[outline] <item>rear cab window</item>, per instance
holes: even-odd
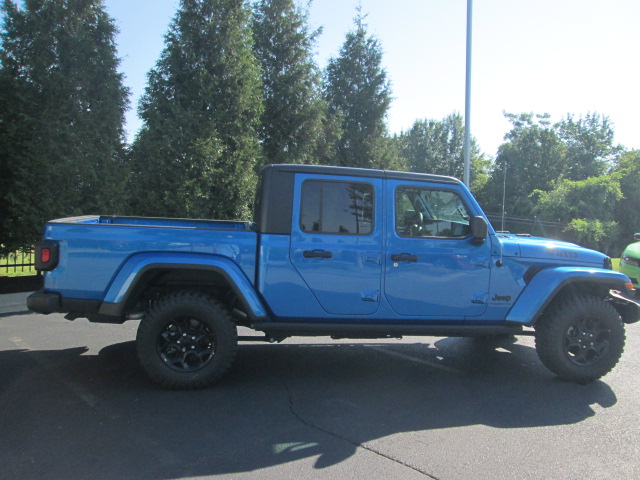
[[[300,231],[308,233],[355,235],[370,235],[374,228],[374,189],[372,184],[361,182],[314,180],[307,180],[302,183],[300,213]]]

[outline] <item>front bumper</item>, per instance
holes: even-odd
[[[639,290],[627,291],[610,290],[609,294],[616,308],[620,314],[624,323],[629,324],[637,322],[640,318],[640,298],[638,294]]]
[[[619,267],[620,272],[626,275],[630,278],[636,289],[640,288],[639,278],[640,280],[640,267],[621,261],[620,264],[620,269]]]

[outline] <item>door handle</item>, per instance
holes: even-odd
[[[306,258],[330,258],[332,257],[332,253],[327,251],[321,250],[313,250],[309,251],[309,250],[303,252],[303,257]]]
[[[402,253],[400,254],[395,254],[391,255],[391,260],[395,262],[396,261],[417,262],[418,260],[418,256],[412,254],[406,253]]]

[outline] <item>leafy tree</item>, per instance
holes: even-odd
[[[323,136],[327,105],[322,97],[320,72],[313,58],[312,50],[320,30],[310,32],[307,24],[308,14],[298,7],[293,0],[261,0],[256,5],[253,26],[255,42],[254,50],[262,68],[265,110],[261,118],[260,135],[265,163],[318,163],[318,155]]]
[[[462,178],[464,167],[464,123],[461,114],[453,113],[441,120],[426,119],[415,121],[410,129],[400,135],[400,147],[401,155],[406,164],[407,169],[411,171],[437,174]],[[481,154],[476,141],[472,138],[471,147],[472,185],[478,187],[485,179],[489,161]]]
[[[569,224],[565,229],[568,239],[587,247],[607,251],[616,242],[618,231],[618,224],[615,220],[616,207],[622,198],[622,194],[618,180],[610,176],[591,177],[582,181],[562,180],[555,189],[547,192],[537,190],[531,195],[538,199],[535,211],[543,217],[557,219]]]
[[[573,219],[570,223],[564,230],[568,237],[567,240],[581,245],[586,247],[604,252],[608,252],[610,250],[614,240],[618,234],[618,224],[612,221],[608,222],[603,222],[599,220]]]
[[[387,134],[385,119],[391,100],[391,91],[386,72],[382,67],[382,49],[377,39],[368,35],[364,19],[359,9],[355,22],[355,29],[347,34],[339,56],[330,60],[326,70],[325,88],[330,114],[339,118],[342,135],[337,144],[335,163],[339,165],[359,167],[393,167],[393,148]]]
[[[564,222],[577,218],[597,219],[603,221],[614,221],[616,204],[622,199],[622,194],[618,180],[610,176],[601,176],[599,177],[591,177],[582,181],[563,180],[556,188],[550,191],[535,190],[532,195],[537,200],[535,210],[542,217],[560,220]]]
[[[1,35],[0,70],[0,243],[8,251],[30,244],[39,236],[43,222],[51,218],[94,212],[113,212],[122,208],[124,201],[126,170],[123,160],[124,152],[123,119],[128,103],[128,91],[123,85],[114,40],[116,28],[106,13],[100,0],[25,0],[20,8],[10,0],[4,0],[1,7],[4,18]]]
[[[566,168],[564,172],[564,177],[570,180],[583,180],[589,177],[601,176],[608,171],[618,154],[622,151],[622,147],[614,144],[614,129],[608,117],[593,113],[575,120],[572,114],[568,116],[555,125],[558,135],[566,147]]]
[[[139,113],[144,123],[132,147],[131,160],[134,177],[130,187],[136,191],[135,211],[142,214],[210,218],[241,218],[249,215],[256,179],[255,172],[260,151],[257,130],[263,109],[260,70],[252,49],[249,6],[242,0],[183,0],[165,38],[165,47],[155,67],[148,73],[148,85],[139,106]]]
[[[506,203],[505,210],[512,215],[527,216],[532,215],[534,203],[530,195],[536,189],[547,191],[553,189],[556,181],[560,178],[565,170],[566,147],[549,121],[549,114],[536,115],[525,113],[523,114],[505,114],[512,124],[512,129],[505,137],[506,142],[499,147],[498,153],[485,194],[488,210],[498,211],[501,207],[504,182],[506,177]]]
[[[620,228],[620,234],[617,244],[618,255],[628,243],[632,242],[634,233],[640,232],[640,150],[632,150],[621,155],[617,160],[612,176],[619,181],[622,194],[624,198],[618,203],[615,216]]]

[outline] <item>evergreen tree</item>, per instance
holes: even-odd
[[[320,73],[313,59],[312,48],[319,31],[309,32],[306,13],[291,0],[260,0],[257,5],[253,25],[256,58],[261,62],[265,109],[261,119],[260,135],[265,163],[318,163],[319,150],[324,133],[323,129],[326,113],[326,103],[322,97]]]
[[[106,13],[100,0],[26,0],[20,8],[10,0],[4,0],[1,7],[4,18],[2,30],[0,58],[0,244],[8,251],[34,242],[40,234],[43,222],[51,218],[94,212],[111,212],[122,208],[126,170],[123,163],[124,136],[123,131],[124,113],[128,105],[128,91],[123,85],[114,40],[116,28]]]
[[[132,187],[136,192],[135,211],[140,214],[210,218],[241,218],[249,215],[256,181],[255,172],[260,151],[257,130],[263,109],[261,90],[260,69],[252,50],[249,6],[242,0],[182,0],[165,40],[165,47],[156,66],[148,75],[148,85],[138,108],[144,123],[132,147],[131,162],[134,173]]]
[[[338,58],[331,59],[326,70],[326,94],[330,107],[330,114],[339,119],[342,135],[337,145],[335,163],[339,165],[361,167],[394,168],[393,150],[387,131],[385,120],[391,101],[391,91],[386,72],[382,67],[382,49],[377,39],[368,35],[364,19],[359,9],[355,22],[355,29],[347,34]]]

